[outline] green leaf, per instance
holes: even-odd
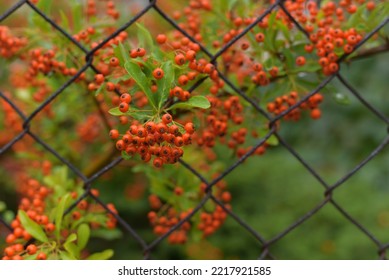
[[[28,215],[23,210],[19,210],[18,213],[19,218],[21,223],[27,232],[33,237],[38,240],[42,242],[48,242],[48,239],[45,233],[39,224],[34,221],[28,217]]]
[[[128,114],[128,112],[126,113],[121,112],[118,107],[116,107],[111,109],[107,112],[110,114],[114,116],[120,116]]]
[[[238,1],[236,0],[228,0],[228,4],[227,7],[228,7],[227,11],[231,11],[235,5]],[[221,6],[223,6],[222,4]]]
[[[208,212],[214,212],[216,207],[216,205],[212,200],[208,200],[204,205],[203,208]]]
[[[39,14],[35,13],[31,13],[32,16],[31,16],[30,20],[33,25],[43,31],[48,32],[50,31],[50,26]],[[51,11],[52,2],[54,1],[50,0],[40,0],[36,5],[37,8],[41,10],[44,14],[51,14],[50,9]]]
[[[59,12],[61,19],[61,27],[62,27],[67,31],[69,31],[69,25],[68,16],[63,12],[65,11],[61,10]]]
[[[80,251],[76,244],[75,244],[71,242],[69,243],[65,243],[63,246],[68,253],[73,257],[77,259],[78,258],[79,258]]]
[[[5,202],[4,201],[0,201],[0,212],[4,212],[2,211],[6,210],[7,207]]]
[[[152,52],[152,55],[150,55],[154,58],[153,59],[159,62],[163,61],[166,56],[166,54],[159,48],[154,48]]]
[[[290,31],[286,25],[281,21],[276,21],[276,25],[277,27],[282,33],[286,40],[290,41]]]
[[[112,257],[114,253],[114,251],[110,249],[108,249],[102,252],[95,253],[91,255],[86,259],[88,260],[106,260]]]
[[[386,2],[378,3],[376,7],[373,11],[371,11],[369,16],[367,17],[366,24],[368,24],[370,30],[374,28],[377,24],[383,21],[389,13],[389,3],[387,0]]]
[[[79,249],[74,242],[76,239],[77,241],[77,236],[75,233],[71,233],[73,234],[70,234],[63,245],[63,246],[70,256],[75,259],[79,258],[80,247]]]
[[[172,62],[170,61],[166,61],[168,62],[163,63],[161,67],[164,72],[164,77],[161,79],[156,81],[157,86],[158,88],[157,95],[159,100],[158,103],[158,109],[161,109],[164,103],[165,103],[169,96],[171,87],[175,77]]]
[[[110,78],[110,81],[115,84],[119,83],[123,81],[127,81],[127,80],[131,79],[131,76],[127,74],[114,78]],[[134,93],[135,92],[138,91],[137,87],[135,86],[136,87],[132,87],[129,91],[130,94],[131,92],[131,90],[135,89]]]
[[[152,51],[154,48],[154,42],[150,33],[142,24],[138,23],[136,23],[137,28],[138,26],[138,31],[137,33],[139,42],[139,46],[145,48],[147,52],[148,51]]]
[[[122,238],[123,234],[118,228],[112,229],[101,228],[99,229],[94,230],[91,232],[91,236],[104,239],[107,240],[113,240]]]
[[[332,95],[334,99],[338,104],[345,105],[349,105],[350,103],[350,101],[347,95],[337,92],[339,93],[335,93]]]
[[[198,244],[199,243],[204,240],[203,234],[202,231],[198,230],[194,230],[190,231],[190,240],[193,242]]]
[[[270,28],[269,28],[265,34],[265,39],[263,43],[266,48],[271,51],[276,51],[275,45],[275,41],[278,31],[278,29],[275,29],[273,26],[269,25]],[[272,16],[275,15],[275,13],[273,13]]]
[[[274,27],[274,23],[276,19],[276,17],[278,13],[274,12],[272,12],[269,17],[268,22],[269,27],[272,28]]]
[[[80,250],[84,249],[86,246],[89,240],[90,236],[90,227],[86,224],[84,223],[79,226],[77,232],[77,244]]]
[[[73,21],[72,21],[74,25],[73,28],[75,33],[79,32],[82,28],[82,24],[81,20],[84,18],[83,15],[83,7],[81,3],[77,3],[71,6],[73,6],[72,14],[73,16]]]
[[[291,69],[290,73],[310,72],[315,72],[320,70],[323,68],[316,62],[318,61],[307,61],[305,65],[296,67],[292,70]]]
[[[214,0],[215,3],[214,4],[215,9],[214,10],[217,16],[221,18],[228,12],[232,10],[238,0]]]
[[[116,116],[121,116],[125,115],[130,116],[140,121],[149,119],[151,116],[148,114],[142,111],[136,110],[130,110],[125,113],[122,113],[117,106],[116,108],[113,108],[108,111],[111,115]]]
[[[67,175],[68,170],[66,166],[61,166],[63,167],[54,168],[50,176],[45,176],[43,180],[45,184],[54,189],[57,194],[60,195],[64,195],[68,190],[73,189],[74,185],[74,183],[72,180],[68,180]]]
[[[60,259],[65,260],[76,260],[76,258],[72,256],[72,255],[65,251],[59,251]]]
[[[172,196],[172,192],[170,191],[168,186],[173,187],[173,183],[164,177],[158,176],[149,172],[149,174],[147,174],[147,176],[150,182],[151,188],[151,193],[155,194],[163,200],[168,201]],[[166,172],[166,168],[164,168],[164,172]]]
[[[266,141],[266,143],[272,146],[277,146],[279,143],[278,139],[273,133]]]
[[[6,210],[3,214],[3,219],[6,221],[4,222],[11,223],[12,221],[15,217],[15,216],[14,212],[10,210]]]
[[[65,242],[65,244],[68,243],[70,243],[76,240],[77,239],[77,235],[75,233],[71,233],[67,238]]]
[[[128,160],[132,159],[132,156],[128,155],[129,154],[125,151],[123,151],[122,150],[121,155],[124,160]]]
[[[102,83],[96,91],[95,94],[96,97],[104,88],[105,86],[105,83],[104,83],[103,84]]]
[[[37,5],[38,8],[43,12],[47,14],[48,12],[49,14],[52,6],[52,2],[54,1],[50,0],[40,0]]]
[[[156,102],[150,87],[150,81],[143,72],[137,62],[133,60],[130,60],[126,62],[124,66],[126,70],[131,76],[135,81],[136,83],[145,94],[149,102],[156,111],[157,109]]]
[[[55,220],[56,227],[55,228],[55,232],[58,240],[60,238],[60,234],[62,223],[65,208],[70,198],[70,194],[66,194],[66,195],[62,197],[56,209]]]
[[[122,43],[123,42],[119,42],[119,45],[114,47],[114,54],[119,60],[121,66],[123,67],[126,62],[130,60],[129,52],[126,48]]]
[[[120,41],[119,44],[119,48],[121,55],[125,62],[129,61],[130,59],[129,53],[128,52],[125,48],[123,44]]]
[[[210,107],[210,103],[206,97],[202,96],[192,96],[188,101],[184,102],[180,102],[176,103],[169,108],[168,110],[180,108],[186,109],[190,109],[194,107],[205,109],[211,108]]]
[[[292,52],[287,48],[286,47],[283,51],[283,55],[284,55],[286,60],[286,64],[287,68],[293,68],[294,66],[294,60]]]

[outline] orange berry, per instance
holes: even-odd
[[[178,196],[182,195],[184,191],[183,190],[181,187],[175,187],[174,192],[177,196]]]
[[[230,202],[231,200],[231,194],[228,192],[223,192],[221,196],[221,199],[226,203]]]
[[[316,108],[312,110],[310,114],[311,118],[314,119],[319,119],[321,117],[321,113],[320,109]]]
[[[164,71],[160,68],[156,68],[153,72],[153,77],[156,79],[162,79],[164,75]]]
[[[172,122],[173,119],[171,115],[167,113],[163,115],[162,118],[162,122],[165,124],[170,124],[168,123]]]
[[[369,1],[368,3],[367,1],[366,8],[368,11],[372,11],[375,7],[375,2],[373,1]]]
[[[167,40],[167,36],[164,34],[158,34],[156,38],[157,43],[160,44],[164,44]]]
[[[181,54],[178,54],[176,55],[174,60],[177,65],[181,65],[185,64],[186,60],[185,56],[184,55],[180,53]]]
[[[192,61],[194,60],[196,56],[196,52],[192,50],[188,50],[190,51],[187,51],[185,57],[188,61]]]
[[[38,254],[36,258],[38,260],[46,260],[47,259],[47,255],[44,253],[42,252]]]
[[[300,56],[296,58],[296,63],[298,66],[302,66],[305,65],[306,61],[305,57],[301,56]]]
[[[265,38],[265,35],[262,33],[257,33],[255,36],[255,40],[258,42],[263,42]]]
[[[187,76],[185,75],[181,75],[178,79],[178,83],[183,86],[184,85],[186,85],[187,84],[189,80]]]
[[[109,62],[112,67],[115,67],[119,65],[119,59],[115,57],[113,57],[109,60],[111,61]]]
[[[121,102],[119,105],[119,108],[120,112],[125,113],[127,112],[129,108],[129,104],[125,102]]]

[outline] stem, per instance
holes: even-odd
[[[385,44],[380,46],[375,47],[359,51],[356,56],[350,58],[349,61],[352,61],[360,59],[367,58],[371,56],[389,51],[389,39],[387,39]]]

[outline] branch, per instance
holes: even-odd
[[[386,44],[379,46],[363,50],[359,51],[356,56],[350,58],[349,61],[351,61],[366,58],[372,56],[389,51],[389,39],[386,43]]]

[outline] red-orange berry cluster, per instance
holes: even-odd
[[[150,211],[148,214],[148,218],[150,223],[153,227],[153,231],[156,235],[160,236],[167,233],[170,229],[186,217],[191,211],[191,210],[179,213],[173,208],[169,208],[165,213],[159,214],[155,211]],[[168,242],[171,244],[184,244],[187,240],[187,234],[191,227],[191,223],[188,221],[186,221],[176,230],[171,233],[168,237]],[[158,208],[156,209],[153,210],[159,210]]]
[[[208,96],[208,101],[209,99],[212,108],[203,113],[207,114],[206,115],[206,120],[207,126],[197,133],[194,139],[199,146],[214,147],[216,142],[216,138],[222,138],[227,136],[228,130],[228,123],[231,122],[236,125],[238,125],[242,123],[244,119],[242,112],[243,108],[237,96],[229,96],[224,100],[221,98],[214,96]]]
[[[110,138],[117,140],[116,144],[116,148],[130,156],[137,154],[139,154],[144,162],[149,162],[154,155],[153,165],[158,168],[162,167],[165,163],[176,163],[183,154],[182,147],[191,143],[192,135],[195,130],[193,123],[189,122],[185,124],[183,128],[175,124],[171,115],[167,113],[162,116],[162,117],[160,122],[149,121],[144,124],[141,124],[137,121],[133,121],[128,130],[120,137],[118,130],[110,130]]]
[[[202,231],[204,236],[208,236],[211,235],[217,231],[223,224],[228,215],[225,211],[221,206],[217,205],[214,212],[208,213],[210,212],[203,212],[200,214],[200,218],[201,222],[198,224],[197,228]]]
[[[87,143],[91,143],[92,142],[100,135],[101,131],[101,119],[98,114],[90,114],[83,123],[78,124],[76,129],[78,134],[83,141]]]
[[[202,209],[202,211],[200,214],[200,221],[197,227],[199,230],[203,231],[203,237],[208,236],[212,234],[218,230],[223,224],[228,216],[227,212],[220,205],[216,205],[213,211],[207,211],[206,209]],[[232,196],[230,192],[226,191],[227,186],[225,181],[221,180],[214,186],[212,191],[214,196],[218,199],[223,203],[225,208],[231,210],[231,206],[230,203],[232,199]],[[203,182],[200,186],[200,194],[205,195],[206,186]],[[214,178],[218,176],[218,174],[214,174]]]
[[[299,107],[292,110],[285,115],[283,119],[288,120],[298,121],[300,119],[302,110],[310,110],[310,115],[312,119],[319,119],[321,116],[321,112],[318,106],[322,102],[323,96],[319,93],[317,93],[312,96],[305,102],[301,103]],[[300,98],[297,92],[293,91],[288,94],[290,95],[286,95],[279,97],[277,97],[274,101],[267,104],[267,110],[271,113],[278,115],[287,110],[298,102]]]
[[[19,190],[23,196],[19,205],[19,209],[24,210],[30,218],[43,227],[48,234],[54,231],[55,226],[49,219],[49,218],[45,212],[46,208],[46,204],[45,199],[52,194],[50,189],[41,184],[36,179],[27,179],[20,185]],[[24,251],[23,243],[31,239],[31,234],[27,232],[21,223],[18,216],[10,223],[13,230],[6,238],[6,242],[9,246],[4,249],[4,255],[3,259],[22,259],[22,255]],[[26,251],[30,254],[32,252]],[[34,250],[35,255],[36,250]]]
[[[49,240],[55,238],[54,231],[56,231],[56,226],[51,219],[50,216],[53,207],[59,203],[63,197],[56,193],[55,189],[41,184],[38,180],[25,176],[21,176],[17,191],[22,195],[17,209],[24,211],[28,217],[30,219],[41,227],[45,232]],[[31,256],[39,260],[43,260],[47,258],[50,250],[47,250],[47,244],[38,242],[31,244],[24,248],[24,244],[32,239],[32,232],[27,231],[24,227],[18,214],[15,219],[10,223],[12,232],[6,236],[7,247],[4,250],[4,260],[18,260]],[[78,203],[76,208],[71,211],[69,219],[63,223],[59,230],[60,234],[64,240],[72,233],[76,233],[76,229],[71,227],[72,223],[84,218],[83,221],[89,224],[94,228],[103,227],[111,229],[116,227],[117,220],[111,213],[107,213],[103,207],[93,203],[89,203],[86,198]],[[41,165],[39,162],[34,163],[36,166],[41,168],[42,175],[49,176],[52,172],[52,164],[48,161],[43,161]],[[112,204],[106,205],[113,213],[117,213],[116,207]],[[78,197],[78,192],[74,191],[69,196],[75,201]],[[89,191],[97,198],[99,195],[99,190],[93,189]],[[105,225],[101,225],[96,219],[100,221],[105,221]],[[94,213],[93,219],[90,217],[89,213]]]
[[[1,26],[0,24],[0,57],[9,58],[13,56],[18,53],[20,49],[27,45],[28,42],[26,38],[20,38],[12,35],[10,32],[9,28],[6,26]]]

